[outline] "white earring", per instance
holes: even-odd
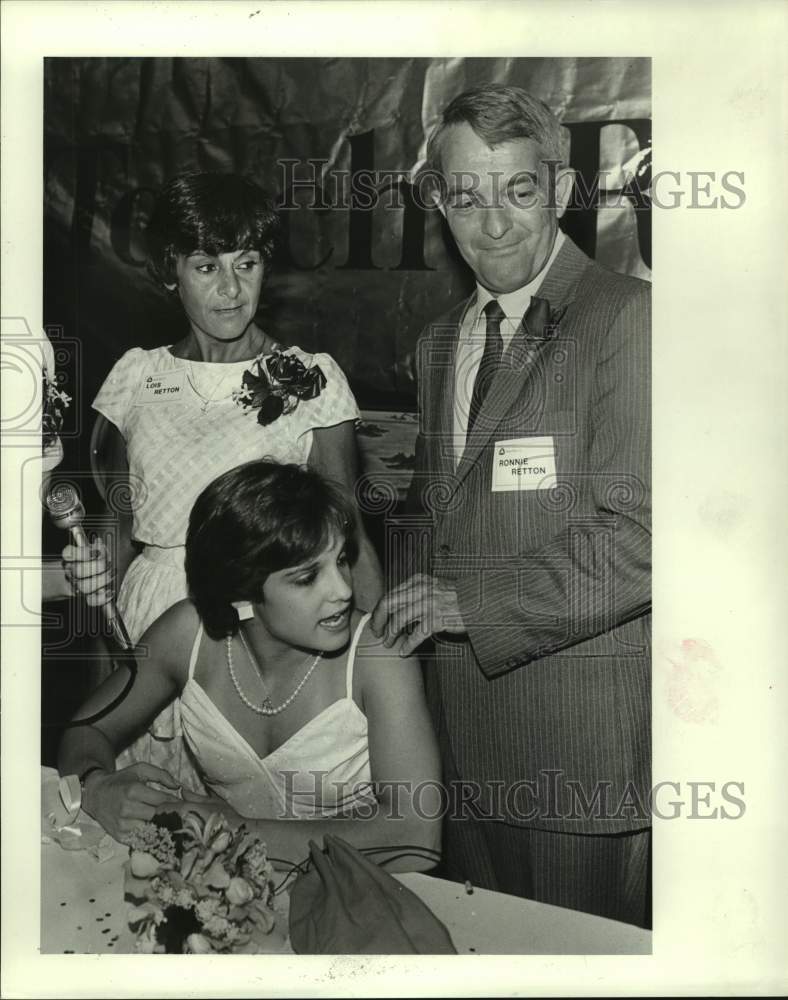
[[[252,605],[249,601],[235,601],[231,604],[237,611],[239,620],[242,621],[250,619],[254,617],[254,613]]]

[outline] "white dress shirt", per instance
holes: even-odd
[[[468,418],[473,387],[484,349],[486,338],[486,319],[484,308],[496,295],[477,283],[476,298],[466,311],[461,324],[455,362],[454,378],[453,437],[455,466],[459,464],[466,444]],[[498,301],[504,313],[500,328],[504,352],[506,352],[525,313],[565,240],[564,234],[559,230],[551,253],[543,268],[531,282],[517,290],[497,296]]]

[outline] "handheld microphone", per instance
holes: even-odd
[[[82,526],[86,511],[76,490],[70,483],[59,483],[49,490],[45,499],[45,505],[55,526],[69,531],[76,547],[89,547],[89,542]],[[102,612],[113,639],[124,652],[131,651],[134,647],[113,599],[102,607]]]

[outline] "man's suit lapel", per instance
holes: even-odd
[[[477,418],[475,430],[470,436],[456,472],[458,486],[469,473],[502,420],[525,388],[529,380],[540,368],[539,359],[551,341],[536,339],[525,330],[521,322],[484,399]],[[537,296],[548,300],[552,313],[563,310],[573,299],[576,287],[590,260],[568,237],[537,291]],[[450,399],[454,399],[454,383],[452,382]]]
[[[432,470],[452,476],[455,472],[454,459],[454,414],[453,410],[455,366],[459,334],[466,313],[476,299],[475,293],[452,310],[432,333],[426,344],[427,355],[421,359],[422,371],[426,367],[431,375],[423,383],[425,390],[420,402],[423,427],[428,428],[433,447]]]

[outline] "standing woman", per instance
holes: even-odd
[[[116,551],[118,605],[133,642],[168,608],[188,595],[183,550],[189,514],[195,499],[215,477],[242,463],[264,457],[279,463],[307,464],[353,494],[357,467],[355,425],[360,413],[343,373],[328,354],[309,355],[297,347],[284,348],[254,321],[280,223],[270,201],[256,184],[235,174],[195,173],[176,176],[160,193],[147,231],[150,271],[169,293],[179,298],[191,327],[183,340],[151,350],[132,348],[117,361],[92,405],[100,413],[94,436],[94,457],[103,472],[128,478],[131,514],[121,517]],[[177,707],[169,706],[125,753],[124,764],[145,760],[167,769],[186,785],[201,787],[184,749]],[[358,516],[359,555],[352,569],[354,590],[372,607],[383,591],[380,566]]]

